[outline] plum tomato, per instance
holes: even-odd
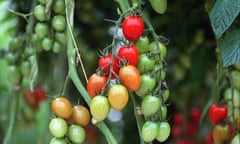
[[[51,107],[54,114],[59,117],[66,119],[70,117],[71,117],[72,113],[72,108],[71,103],[68,101],[69,100],[63,97],[59,97],[55,99],[54,99],[51,104]]]
[[[210,121],[214,124],[218,124],[223,121],[224,121],[227,116],[228,112],[227,107],[224,105],[212,104],[209,109],[208,114]]]
[[[161,103],[160,99],[158,97],[150,95],[147,95],[146,97],[145,95],[141,103],[141,109],[144,116],[147,117],[151,116],[157,112],[159,110]]]
[[[156,79],[152,77],[148,74],[142,74],[140,77],[140,86],[138,90],[136,92],[137,95],[141,97],[151,92],[154,88],[156,84]]]
[[[89,123],[90,119],[90,115],[88,109],[85,107],[81,105],[77,105],[73,107],[72,110],[72,118],[74,122],[75,123],[81,126],[85,126]]]
[[[49,124],[49,130],[52,135],[58,138],[60,138],[64,137],[64,136],[67,132],[67,124],[65,120],[61,118],[55,118],[51,120]]]
[[[121,66],[123,62],[121,62],[125,60],[129,65],[131,65],[136,66],[138,62],[138,49],[133,45],[129,45],[131,46],[124,46],[120,47],[119,52],[118,50],[118,55],[120,59],[121,57],[121,61],[119,63]]]
[[[88,80],[87,85],[87,90],[90,97],[93,98],[93,97],[102,93],[105,86],[106,88],[107,84],[107,78],[106,76],[102,76],[99,74],[96,73],[92,74]]]
[[[113,69],[113,70],[117,75],[119,71],[118,60],[117,58],[112,56],[112,54],[108,54],[108,55],[100,57],[100,59],[98,61],[98,65],[99,69],[103,72],[105,76],[109,76],[111,67],[112,65]],[[113,73],[111,78],[114,78],[115,76],[114,77]]]
[[[80,144],[84,142],[86,137],[86,135],[85,131],[81,126],[77,125],[71,125],[68,130],[68,136],[71,142],[73,142],[75,144]]]
[[[152,121],[146,121],[143,125],[141,132],[143,140],[146,142],[151,142],[156,138],[158,134],[159,128],[158,124]]]
[[[168,122],[159,122],[158,125],[159,129],[158,127],[158,133],[156,137],[156,138],[159,142],[163,142],[167,140],[167,139],[170,135],[171,131],[171,128]]]

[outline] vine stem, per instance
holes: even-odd
[[[85,88],[79,78],[77,73],[75,61],[75,57],[77,52],[74,47],[74,37],[72,37],[73,31],[72,33],[73,25],[73,18],[72,21],[68,22],[70,21],[67,22],[68,27],[67,32],[67,55],[69,70],[69,76],[72,80],[77,89],[84,99],[88,105],[90,104],[91,100]],[[105,136],[109,144],[117,144],[117,142],[113,135],[109,129],[104,122],[98,122],[96,125],[102,132]],[[73,0],[65,0],[66,7],[66,11],[67,17],[69,17],[73,16]],[[67,12],[69,11],[68,8],[71,10],[71,13]]]

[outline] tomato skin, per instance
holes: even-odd
[[[215,125],[213,131],[213,138],[215,143],[222,143],[228,139],[229,135],[229,126],[227,125],[222,126],[224,125]]]
[[[68,119],[70,116],[71,118],[72,112],[72,108],[71,104],[67,99],[63,97],[61,97],[54,99],[52,102],[51,107],[53,112],[56,116],[66,119]]]
[[[128,93],[127,88],[124,86],[120,84],[116,84],[112,86],[111,87],[109,90],[108,95],[108,99],[110,103],[111,107],[117,111],[119,111],[123,109],[126,105],[128,101],[129,96]]]
[[[158,125],[159,129],[158,127],[159,131],[158,129],[158,136],[157,134],[156,138],[159,142],[163,142],[167,140],[167,139],[170,135],[171,131],[171,128],[168,122],[159,122]]]
[[[49,130],[52,135],[58,138],[62,138],[67,132],[67,124],[65,120],[61,118],[55,118],[51,120],[49,124]]]
[[[146,95],[148,96],[144,96],[144,97],[141,104],[141,109],[144,116],[147,117],[152,116],[154,114],[159,110],[160,106],[160,99],[158,97],[150,95]]]
[[[142,74],[140,77],[140,86],[138,90],[136,92],[137,95],[141,97],[147,94],[153,90],[156,84],[156,80],[148,74]]]
[[[90,115],[88,109],[85,107],[81,105],[77,105],[73,107],[72,110],[72,118],[75,123],[81,126],[85,126],[89,123],[90,119]]]
[[[47,95],[43,87],[39,86],[35,88],[34,91],[34,95],[36,98],[38,102],[41,102],[47,99]]]
[[[56,40],[60,43],[64,45],[66,44],[66,40],[67,38],[65,33],[63,32],[56,32],[54,37],[55,37]]]
[[[91,75],[87,83],[87,90],[90,97],[92,98],[99,94],[101,94],[103,89],[107,84],[107,77],[99,75],[100,74],[95,73]]]
[[[113,58],[113,60],[112,64],[113,70],[117,75],[119,71],[118,63],[118,59],[116,57],[112,58],[113,57],[112,54],[108,54],[108,55],[101,57],[98,61],[98,67],[101,68],[99,69],[103,71],[105,76],[109,76],[110,72],[110,65]],[[116,77],[112,74],[112,77],[110,78],[112,78]]]
[[[143,36],[145,37],[140,37],[136,43],[136,47],[138,48],[139,55],[140,54],[144,53],[148,51],[149,44],[149,40],[147,36]]]
[[[120,68],[119,74],[119,78],[122,84],[130,91],[135,91],[139,89],[140,85],[140,74],[138,70],[135,66],[131,65],[126,65],[128,66],[124,66]]]
[[[174,125],[175,125],[179,126],[183,124],[184,120],[183,114],[178,112],[174,114],[173,117],[173,121]]]
[[[140,37],[142,34],[144,30],[144,25],[143,21],[140,17],[136,16],[129,16],[125,18],[122,24],[122,30],[124,35],[127,40],[132,41],[137,41]]]
[[[86,135],[85,131],[81,126],[77,125],[71,125],[68,130],[68,136],[70,140],[74,143],[79,144],[83,143],[85,141]]]
[[[142,137],[145,142],[150,142],[152,141],[157,137],[159,129],[158,124],[154,122],[150,121],[146,121],[143,125],[141,133],[142,133]]]
[[[200,108],[193,108],[190,113],[190,118],[193,123],[198,124],[200,120],[202,112]]]
[[[217,104],[213,104],[209,109],[208,115],[210,120],[213,124],[217,124],[224,120],[227,116],[228,110],[227,112],[227,107],[225,105],[221,106]]]
[[[135,46],[131,45],[132,46],[124,46],[119,49],[118,54],[119,57],[126,60],[128,63],[128,64],[136,66],[138,62],[138,50]],[[122,61],[120,61],[120,64],[122,64]]]
[[[155,68],[155,61],[154,59],[149,57],[145,52],[143,55],[142,53],[139,57],[139,61],[137,67],[139,69],[140,73],[144,73],[152,70]]]

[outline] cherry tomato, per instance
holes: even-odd
[[[240,90],[240,71],[236,70],[234,70],[230,73],[233,85],[233,86],[239,90]]]
[[[41,5],[37,5],[36,7],[35,5],[34,11],[35,12],[33,12],[35,17],[37,20],[43,22],[41,21],[46,21],[47,20],[47,16],[45,12],[45,6]]]
[[[56,32],[55,35],[55,39],[60,43],[64,45],[66,44],[66,38],[67,40],[66,35],[64,32]]]
[[[215,125],[213,131],[213,138],[215,143],[222,143],[228,139],[229,135],[229,129],[228,125],[221,125],[217,124],[219,125]]]
[[[167,106],[160,106],[161,114],[161,120],[165,120],[167,117]]]
[[[86,135],[85,131],[81,126],[77,125],[71,125],[68,130],[68,136],[71,142],[78,144],[80,144],[84,142],[86,137]]]
[[[108,100],[105,96],[98,95],[96,96],[91,100],[90,105],[90,111],[92,115],[93,119],[94,120],[96,120],[92,123],[94,123],[104,120],[107,116],[110,110],[110,106]]]
[[[104,72],[104,75],[109,76],[110,72],[110,67],[112,63],[113,70],[117,75],[119,71],[118,63],[118,59],[115,57],[113,58],[113,62],[111,62],[112,60],[112,54],[108,54],[108,55],[101,57],[98,61],[98,66],[100,69],[101,70]],[[112,78],[114,78],[115,77],[112,73]]]
[[[164,102],[166,102],[168,99],[170,95],[170,91],[168,89],[164,91],[162,95],[163,97]]]
[[[53,11],[58,14],[63,14],[65,11],[65,1],[63,0],[55,0],[53,3]]]
[[[136,66],[138,62],[138,50],[135,46],[131,45],[132,46],[124,46],[120,48],[118,52],[118,56],[124,60],[125,59],[128,63],[128,64]],[[122,61],[120,61],[120,64],[122,64]]]
[[[129,16],[125,18],[122,24],[122,30],[124,35],[127,40],[132,41],[137,41],[140,37],[142,34],[144,30],[144,24],[141,18],[142,17],[134,16]]]
[[[119,111],[125,107],[128,101],[129,96],[128,93],[127,88],[120,84],[114,84],[116,85],[112,85],[109,90],[108,95],[108,99],[110,103],[111,107],[117,111]]]
[[[49,124],[49,130],[52,135],[58,138],[62,138],[67,132],[67,124],[65,120],[61,118],[55,118],[51,120]]]
[[[173,121],[174,125],[182,125],[184,120],[183,114],[178,112],[176,113],[174,113],[173,117]]]
[[[239,133],[235,135],[231,141],[231,143],[229,144],[239,144],[240,142],[240,134]]]
[[[155,76],[156,80],[164,80],[166,77],[166,72],[162,69],[160,65],[155,65],[154,70],[153,70],[155,73],[154,78]]]
[[[60,32],[65,30],[66,26],[66,21],[64,16],[62,15],[57,15],[53,17],[52,22],[52,26],[56,31]]]
[[[38,103],[36,98],[33,93],[30,89],[25,89],[23,93],[24,99],[27,104],[28,105],[33,108],[37,108],[38,107]]]
[[[58,97],[60,98],[57,98],[53,100],[51,105],[53,113],[58,116],[62,118],[66,119],[70,117],[71,117],[72,113],[72,108],[71,104],[67,99],[63,97]]]
[[[171,128],[168,122],[159,122],[158,125],[159,129],[158,127],[158,133],[156,137],[156,138],[159,142],[163,142],[167,140],[170,135],[171,131]]]
[[[157,123],[150,121],[146,121],[143,125],[141,132],[142,133],[142,137],[145,142],[151,142],[157,137],[159,129],[159,127]]]
[[[150,3],[154,11],[160,14],[166,13],[165,12],[167,9],[167,0],[149,0]]]
[[[148,74],[142,74],[140,77],[140,86],[138,90],[136,92],[137,95],[142,97],[143,96],[151,92],[154,88],[156,84],[156,80]]]
[[[148,51],[149,44],[149,40],[147,36],[143,37],[140,37],[138,41],[136,42],[136,46],[138,49],[139,54],[140,54],[144,53]]]
[[[182,132],[182,127],[180,125],[176,125],[174,124],[171,129],[171,133],[172,137],[177,138],[179,138],[181,136]]]
[[[190,118],[193,123],[198,124],[200,120],[202,111],[201,110],[200,108],[193,108],[190,113]]]
[[[90,116],[89,112],[87,108],[81,105],[77,105],[73,107],[72,112],[73,110],[72,114],[72,118],[75,123],[82,126],[86,126],[89,122],[90,120]]]
[[[210,108],[209,109],[208,115],[210,120],[213,124],[217,124],[224,120],[225,120],[225,119],[227,116],[228,110],[227,112],[227,108],[224,104],[223,106],[216,104],[212,104]]]
[[[30,62],[26,60],[27,61],[24,61],[21,63],[20,70],[23,76],[25,77],[29,77],[31,72],[31,66]]]
[[[144,53],[145,54],[141,54],[139,57],[139,61],[137,67],[139,69],[140,73],[144,73],[154,69],[155,67],[155,60],[151,58],[146,54]]]
[[[59,53],[61,51],[62,47],[59,42],[55,41],[54,40],[53,47],[52,48],[54,53]]]
[[[229,102],[228,103],[228,105],[232,105],[236,107],[240,107],[240,94],[239,90],[238,90],[235,88],[231,89],[233,88],[227,88],[224,92],[224,99]],[[233,102],[232,104],[232,101],[229,101],[230,100],[233,100]]]
[[[186,129],[188,135],[191,136],[195,135],[197,132],[197,125],[192,121],[187,123],[187,129],[186,127],[187,131]]]
[[[155,59],[156,63],[159,63],[160,61],[160,57],[161,55],[161,59],[165,59],[167,55],[167,47],[161,42],[152,42],[149,46],[149,51],[150,51],[155,54]],[[159,57],[159,53],[160,51],[160,55]]]
[[[21,74],[19,68],[18,67],[14,65],[10,65],[8,71],[8,77],[9,81],[13,84],[19,84],[21,78]]]
[[[119,74],[119,78],[122,84],[130,91],[135,91],[139,89],[140,85],[140,74],[138,70],[135,66],[129,65],[125,66],[124,66],[120,68]]]
[[[49,144],[67,144],[67,143],[64,138],[59,138],[53,137],[55,138],[52,138]]]
[[[107,84],[107,78],[104,76],[102,76],[96,73],[92,74],[88,80],[87,85],[87,90],[90,97],[92,98],[97,95],[102,93],[105,86],[106,88]]]
[[[53,43],[52,39],[48,37],[45,37],[42,41],[42,47],[45,51],[49,51],[52,47]]]
[[[157,112],[159,110],[161,102],[159,98],[155,96],[149,95],[145,96],[144,97],[141,104],[141,109],[144,116],[147,117],[151,116]]]
[[[46,3],[46,0],[38,0],[39,3],[43,5],[47,4]]]
[[[34,95],[36,98],[38,102],[41,102],[47,99],[47,95],[43,87],[39,86],[35,88],[34,91]]]
[[[47,36],[48,32],[49,32],[49,28],[47,24],[45,23],[37,23],[35,26],[35,30],[36,34],[40,40],[41,39],[42,39]]]

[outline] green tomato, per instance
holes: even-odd
[[[53,43],[52,45],[53,42],[51,38],[47,37],[43,39],[42,42],[42,47],[45,51],[49,51],[52,47]]]
[[[162,106],[160,107],[161,115],[161,120],[165,120],[167,117],[167,107],[166,106]]]
[[[10,64],[14,64],[16,61],[18,57],[19,56],[15,53],[7,53],[5,57],[5,58],[8,62]]]
[[[156,79],[157,80],[161,80],[159,79],[164,80],[166,77],[166,72],[165,71],[160,69],[162,67],[159,65],[155,65],[154,70],[156,72],[154,76]]]
[[[65,33],[63,32],[56,32],[55,35],[55,39],[60,43],[63,45],[67,44],[66,43],[66,40],[67,38]]]
[[[141,109],[144,116],[147,117],[151,116],[157,112],[159,110],[161,102],[159,98],[155,96],[149,95],[148,95],[144,97],[141,104]]]
[[[150,121],[146,121],[143,125],[141,132],[143,140],[146,142],[151,142],[157,137],[159,129],[159,127],[157,123]]]
[[[149,40],[147,36],[143,37],[140,37],[138,41],[135,43],[137,44],[135,44],[138,49],[139,54],[140,54],[144,53],[148,51],[149,44]]]
[[[150,3],[154,11],[160,14],[166,13],[165,12],[167,9],[167,0],[149,0]]]
[[[229,144],[240,144],[240,133],[239,133],[235,135],[231,141],[231,143]]]
[[[53,17],[52,22],[52,26],[55,30],[60,32],[65,30],[66,26],[66,21],[64,16],[62,15],[57,15]]]
[[[47,16],[45,10],[45,6],[41,5],[37,5],[36,7],[35,5],[34,11],[35,12],[33,12],[35,17],[37,20],[42,22],[47,20]]]
[[[20,70],[21,72],[24,77],[29,77],[31,72],[31,65],[29,61],[24,61],[21,63]]]
[[[33,55],[34,55],[36,50],[34,48],[30,47],[26,47],[24,51],[24,57],[29,57]]]
[[[49,32],[49,28],[47,24],[45,23],[37,23],[35,27],[35,32],[39,39],[42,39],[47,36],[48,32]]]
[[[67,144],[67,143],[64,138],[59,138],[53,137],[55,138],[52,138],[49,144]]]
[[[161,55],[161,59],[165,59],[167,55],[167,48],[162,42],[158,42],[156,43],[157,42],[152,42],[149,47],[149,51],[154,54],[155,54],[155,59],[156,63],[159,63],[160,61],[160,57]],[[159,54],[160,52],[160,56]]]
[[[55,41],[53,44],[53,52],[55,53],[59,53],[60,52],[62,47],[59,42]]]
[[[53,4],[53,11],[58,14],[63,14],[65,11],[65,1],[63,0],[55,0]]]
[[[141,54],[139,57],[139,59],[137,67],[140,73],[143,73],[153,70],[155,66],[155,60],[151,58],[144,53],[145,54]]]
[[[233,104],[233,106],[238,107],[240,107],[240,94],[239,90],[238,90],[234,88],[233,89],[231,88],[227,88],[224,92],[224,98],[228,103],[228,105],[232,105]],[[228,101],[231,100],[232,100],[232,101]],[[231,102],[233,101],[233,103]]]
[[[43,5],[47,4],[46,3],[46,0],[38,0],[39,3]]]
[[[62,138],[67,132],[67,124],[65,120],[61,118],[55,118],[51,120],[49,124],[49,130],[52,135],[58,138]]]
[[[71,125],[68,130],[68,136],[69,138],[73,143],[80,144],[84,142],[86,135],[85,131],[81,126],[77,125]]]
[[[11,65],[9,66],[8,77],[9,81],[13,84],[18,84],[20,82],[21,76],[20,72],[18,68],[18,67],[15,66],[15,65]]]
[[[154,88],[156,84],[156,82],[155,78],[151,77],[149,74],[142,74],[140,77],[140,86],[138,90],[136,92],[137,95],[142,97],[143,96],[151,92]]]
[[[170,91],[168,89],[164,91],[162,96],[163,96],[164,103],[167,101],[170,95]]]
[[[21,48],[23,42],[22,37],[18,36],[19,37],[15,37],[10,40],[9,45],[9,50],[13,52],[19,49],[20,48]]]
[[[234,87],[240,90],[240,71],[234,70],[230,73],[232,81]]]
[[[170,136],[171,128],[168,122],[159,122],[158,124],[159,130],[157,135],[156,138],[159,142],[163,142],[166,141],[169,136]]]

